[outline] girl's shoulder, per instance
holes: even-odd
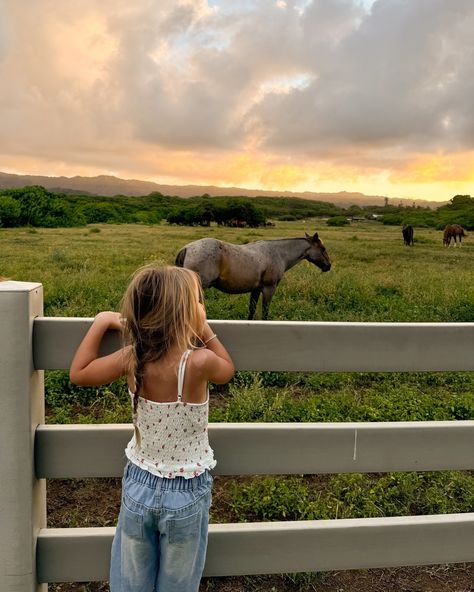
[[[214,352],[204,347],[192,350],[189,356],[188,360],[188,364],[191,364],[194,371],[198,373],[204,373],[215,364],[218,358]]]
[[[202,348],[192,349],[188,358],[187,364],[192,366],[195,371],[204,370],[207,366],[212,358],[209,354],[215,354],[203,346]]]
[[[196,375],[207,381],[214,382],[219,384],[228,382],[232,377],[234,373],[233,365],[221,358],[214,352],[206,348],[199,348],[201,349],[194,350],[189,357],[189,361],[192,366],[192,372]]]

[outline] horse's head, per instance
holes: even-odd
[[[315,265],[319,268],[324,272],[331,270],[331,262],[328,254],[323,244],[319,238],[318,233],[315,233],[312,237],[306,233],[305,234],[309,245],[304,258]]]

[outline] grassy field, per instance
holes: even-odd
[[[43,282],[45,291],[45,315],[74,316],[94,315],[99,309],[116,307],[130,274],[139,266],[152,261],[171,264],[180,247],[192,240],[211,235],[237,244],[267,238],[295,237],[318,230],[333,260],[333,270],[324,275],[307,262],[302,262],[287,273],[276,293],[271,309],[271,318],[275,320],[400,321],[469,321],[474,319],[474,246],[467,240],[462,248],[442,249],[441,231],[416,229],[414,248],[404,247],[399,228],[382,226],[378,223],[362,223],[336,229],[309,223],[281,223],[275,228],[259,229],[185,228],[181,227],[126,225],[65,229],[4,229],[0,231],[1,251],[0,274],[17,279]],[[229,296],[210,289],[207,294],[208,317],[217,319],[246,318],[248,295]]]
[[[442,248],[442,232],[415,228],[415,247],[404,247],[400,228],[386,227],[373,221],[336,229],[311,221],[305,223],[279,223],[276,228],[257,229],[187,228],[135,225],[105,225],[68,229],[0,229],[1,258],[0,275],[20,280],[41,282],[44,286],[46,316],[92,316],[102,309],[116,309],[131,273],[147,262],[173,263],[176,252],[189,241],[209,235],[239,244],[264,238],[298,237],[318,230],[334,263],[331,272],[323,274],[305,261],[288,272],[276,292],[270,311],[271,320],[474,322],[474,246],[468,237],[462,248]],[[301,373],[239,372],[229,387],[214,389],[210,409],[211,421],[368,421],[474,419],[474,376],[468,373],[307,374]],[[445,472],[297,477],[216,479],[212,521],[273,520],[419,514],[474,511],[474,476],[470,473]],[[244,590],[377,590],[378,585],[390,590],[468,590],[474,571],[471,565],[461,568],[384,570],[338,574],[210,580],[203,583],[203,590],[218,592]],[[64,372],[50,372],[45,375],[49,422],[97,422],[130,421],[130,411],[123,383],[100,389],[78,389],[70,385]],[[113,525],[119,502],[117,480],[93,480],[86,482],[49,482],[49,525],[54,526]],[[205,295],[209,319],[246,319],[249,295],[226,295],[210,289]],[[59,586],[55,590],[107,590],[105,585],[96,584],[85,587]],[[114,502],[97,513],[96,499],[102,496]]]

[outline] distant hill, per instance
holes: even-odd
[[[385,197],[345,191],[334,193],[278,191],[259,190],[231,187],[204,186],[194,185],[174,185],[158,184],[153,182],[129,179],[122,179],[114,176],[102,175],[94,177],[84,177],[80,176],[68,177],[53,177],[34,175],[19,175],[0,172],[0,189],[18,188],[30,185],[40,185],[51,191],[68,194],[75,193],[85,195],[89,194],[94,195],[113,196],[117,195],[134,196],[148,195],[153,192],[159,192],[165,195],[184,197],[191,197],[206,194],[213,196],[239,196],[254,197],[258,196],[283,197],[297,197],[311,200],[329,202],[341,207],[347,207],[351,205],[384,205]],[[388,203],[392,205],[410,205],[415,204],[424,207],[436,208],[448,202],[440,202],[417,199],[395,198],[391,197]]]

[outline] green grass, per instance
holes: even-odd
[[[189,241],[210,235],[237,243],[260,239],[298,236],[318,230],[333,261],[333,269],[325,275],[307,262],[302,262],[287,273],[277,290],[271,306],[270,318],[274,320],[397,321],[474,321],[474,249],[467,240],[462,248],[444,249],[441,244],[441,232],[428,229],[417,229],[417,244],[412,249],[403,246],[400,229],[373,223],[362,223],[345,228],[325,228],[321,222],[291,223],[281,222],[277,227],[252,231],[246,229],[196,228],[180,228],[163,225],[154,226],[134,225],[102,225],[85,228],[39,229],[0,229],[2,252],[0,274],[19,280],[43,282],[45,294],[45,314],[53,316],[80,316],[95,315],[98,310],[117,307],[129,277],[138,266],[154,261],[172,264],[179,249]],[[245,319],[247,313],[248,295],[228,295],[209,289],[206,294],[209,317]]]
[[[329,228],[317,221],[282,223],[267,229],[176,228],[165,225],[99,225],[86,228],[50,229],[0,229],[2,254],[0,274],[18,280],[42,282],[44,289],[44,309],[47,316],[92,316],[103,309],[116,309],[131,274],[138,267],[152,261],[172,264],[178,250],[188,242],[209,235],[236,243],[262,239],[301,236],[318,231],[332,259],[334,268],[325,275],[305,261],[288,272],[277,290],[269,312],[271,320],[333,321],[466,322],[474,321],[474,246],[467,240],[462,248],[443,249],[440,231],[416,229],[414,248],[404,247],[400,228],[383,226],[377,223],[361,223],[342,228]],[[228,387],[212,388],[210,421],[393,421],[474,419],[474,375],[467,373],[385,373],[310,374],[283,372],[239,372]],[[236,483],[228,497],[229,511],[234,520],[303,519],[471,511],[474,505],[474,477],[467,473],[429,473],[391,474],[377,477],[368,475],[341,475],[317,481],[307,477],[270,477]],[[123,381],[98,389],[79,389],[70,384],[64,372],[46,372],[46,396],[49,422],[130,422],[129,400]],[[248,295],[228,295],[208,289],[206,303],[209,319],[246,319]]]
[[[325,275],[305,261],[288,271],[277,290],[270,311],[270,319],[344,321],[472,321],[474,317],[474,249],[467,240],[461,249],[443,249],[440,231],[416,229],[416,247],[408,248],[403,245],[400,229],[373,223],[357,223],[345,228],[328,228],[319,221],[279,223],[277,227],[256,230],[220,228],[181,228],[165,225],[96,225],[85,228],[49,229],[0,229],[2,249],[1,275],[16,279],[43,282],[45,315],[54,316],[92,316],[102,309],[117,309],[124,288],[135,268],[152,261],[172,264],[179,249],[189,241],[209,235],[236,243],[264,238],[299,236],[318,230],[332,258],[334,268]],[[238,373],[233,390],[217,389],[216,405],[212,412],[214,420],[239,421],[238,417],[277,422],[282,417],[292,421],[382,420],[472,418],[472,395],[474,383],[469,374],[303,374],[301,373]],[[52,420],[73,421],[79,411],[87,416],[87,407],[96,402],[89,419],[97,421],[126,417],[128,401],[123,388],[117,384],[96,391],[72,387],[62,373],[48,373],[46,389]],[[206,305],[210,319],[245,319],[249,295],[227,295],[212,289],[206,292]],[[105,392],[116,394],[116,405],[100,406]]]
[[[391,516],[421,515],[470,512],[474,506],[474,479],[467,474],[445,471],[433,473],[390,473],[383,475],[344,474],[330,476],[326,479],[315,478],[308,476],[276,477],[259,477],[243,483],[237,481],[229,483],[229,518],[236,522],[334,519]]]
[[[267,372],[253,377],[253,382],[242,381],[238,375],[229,388],[229,392],[221,396],[224,402],[210,408],[210,421],[241,422],[298,422],[419,421],[465,420],[474,418],[474,377],[467,373],[460,375],[449,373],[432,374],[430,382],[418,374],[412,375],[393,373],[387,375],[359,374],[352,373],[332,375],[328,374],[300,375],[293,378],[294,383],[281,386],[265,386]],[[283,374],[281,382],[286,378]]]

